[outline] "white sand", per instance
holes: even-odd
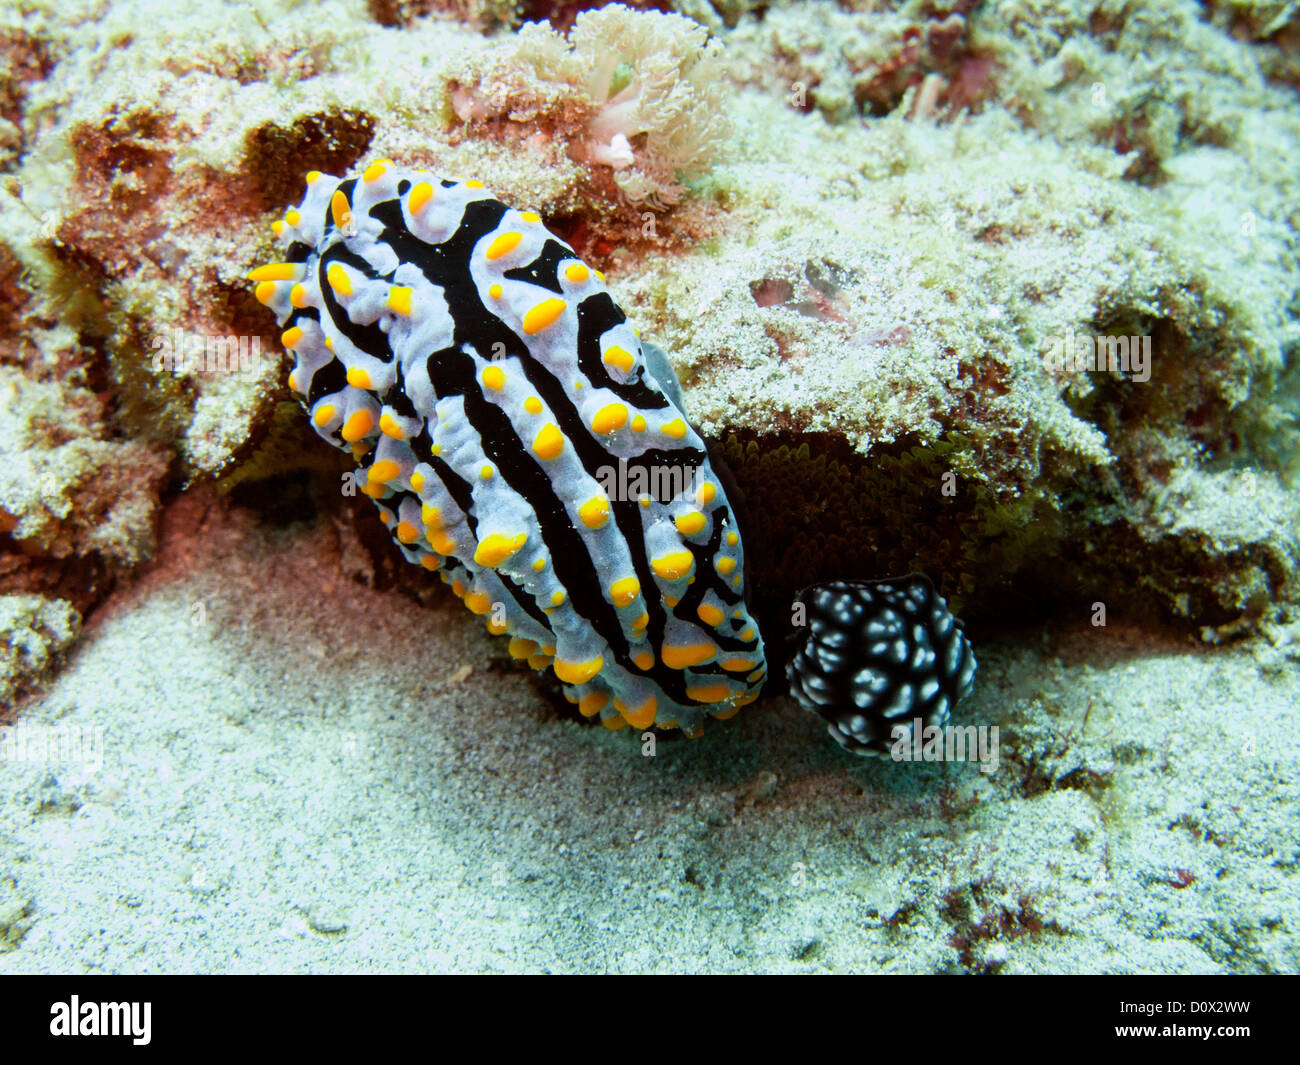
[[[959,721],[1001,726],[1001,768],[990,782],[972,764],[910,767],[858,761],[831,744],[816,720],[786,700],[764,700],[698,741],[662,742],[648,759],[632,736],[561,720],[449,592],[428,609],[350,580],[358,553],[324,522],[273,531],[199,493],[170,508],[159,563],[94,616],[67,670],[21,713],[24,724],[104,730],[103,768],[11,761],[0,765],[0,939],[17,940],[0,958],[0,972],[95,971],[939,971],[1298,972],[1297,670],[1274,648],[1200,649],[1127,629],[1034,634],[979,650],[982,672]]]

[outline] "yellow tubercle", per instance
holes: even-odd
[[[252,270],[248,276],[249,280],[258,282],[265,281],[295,281],[300,280],[304,272],[303,263],[272,263],[260,266]]]
[[[585,526],[592,529],[600,528],[606,523],[610,514],[610,504],[608,498],[602,494],[589,499],[579,506],[579,516]]]
[[[634,602],[640,592],[640,583],[636,577],[627,577],[616,580],[612,583],[609,590],[611,601],[618,607],[625,607]]]
[[[679,532],[686,536],[697,535],[707,526],[707,518],[701,511],[689,511],[675,518],[675,524]]]
[[[350,205],[347,198],[341,190],[335,190],[331,200],[330,208],[332,218],[336,227],[340,229],[345,229],[352,223],[352,214]]]
[[[716,703],[726,701],[731,694],[731,687],[723,682],[708,685],[696,686],[687,686],[686,691],[688,697],[697,702],[704,703]]]
[[[489,260],[495,260],[508,254],[518,246],[522,239],[522,234],[517,232],[508,232],[497,235],[485,251],[485,257]]]
[[[626,373],[631,371],[634,365],[634,357],[623,348],[617,345],[612,345],[606,349],[602,358],[605,363]]]
[[[579,713],[586,717],[592,717],[601,711],[609,702],[610,696],[605,692],[591,692],[581,698],[578,704]]]
[[[564,444],[564,438],[557,426],[549,422],[536,436],[532,445],[534,453],[544,460],[551,460],[555,458],[562,452]]]
[[[641,705],[634,707],[628,707],[620,700],[614,699],[615,708],[628,725],[638,729],[648,728],[654,721],[657,709],[657,698],[651,694]]]
[[[475,552],[474,561],[480,566],[495,568],[515,555],[527,541],[527,535],[523,533],[510,536],[494,533],[484,538],[479,544]]]
[[[326,275],[329,285],[338,296],[350,296],[353,291],[351,282],[346,271],[341,264],[334,262],[328,267]]]
[[[603,655],[598,655],[593,658],[583,662],[576,662],[558,658],[554,661],[554,671],[557,678],[566,683],[573,684],[580,684],[585,683],[600,672],[604,665]]]
[[[522,638],[513,638],[508,645],[508,651],[511,657],[520,660],[526,659],[537,652],[537,645],[535,641]]]
[[[594,432],[602,435],[614,432],[626,423],[628,416],[628,409],[623,403],[613,403],[600,408],[593,417],[591,425]]]
[[[444,556],[455,555],[457,548],[456,540],[444,531],[438,528],[429,528],[426,533],[426,540],[435,551]]]
[[[471,611],[477,615],[484,615],[490,613],[492,609],[492,601],[490,596],[482,592],[475,592],[467,594],[464,601],[466,605]]]
[[[677,645],[665,644],[661,651],[662,662],[671,669],[680,670],[700,665],[712,660],[716,655],[716,647],[709,642],[685,645]]]
[[[550,298],[540,302],[525,313],[522,322],[522,327],[525,333],[531,336],[536,334],[552,325],[563,313],[567,306],[564,300],[556,298]]]
[[[412,312],[412,305],[413,289],[405,286],[394,286],[390,291],[387,302],[390,309],[403,316],[410,316]]]
[[[669,553],[651,561],[651,566],[655,573],[666,580],[676,580],[689,575],[694,565],[694,557],[688,550]]]
[[[351,443],[356,442],[368,436],[374,427],[374,416],[367,408],[355,412],[346,421],[341,431],[342,438],[347,442]]]
[[[413,216],[418,215],[425,206],[433,199],[434,191],[432,184],[425,182],[420,182],[411,189],[408,199],[408,209]]]
[[[714,627],[722,624],[725,620],[725,615],[723,611],[715,606],[708,604],[700,604],[697,608],[697,616],[709,626]]]

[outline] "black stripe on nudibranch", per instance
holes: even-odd
[[[609,388],[626,401],[644,409],[661,409],[669,405],[667,396],[641,382],[622,384],[613,379],[603,363],[600,339],[612,328],[623,323],[627,318],[605,291],[582,300],[577,312],[578,326],[577,344],[578,362],[582,371],[596,386]]]
[[[550,623],[543,609],[529,593],[507,575],[498,572],[497,576],[512,598],[538,625],[549,631]]]
[[[567,391],[558,379],[534,360],[523,366],[526,377],[550,408],[561,431],[577,452],[585,469],[594,475],[601,467],[609,464],[610,456],[587,432]],[[612,514],[629,548],[636,577],[642,587],[653,587],[654,577],[641,532],[642,517],[639,500],[610,500]],[[655,449],[626,462],[630,474],[638,468],[671,467],[696,470],[707,461],[705,453],[695,447],[673,450]],[[580,608],[585,617],[614,648],[625,649],[627,645],[616,615],[612,615],[599,591],[598,574],[591,575],[600,605],[599,611]],[[656,656],[656,665],[650,672],[669,695],[678,702],[690,702],[684,680],[679,672],[663,668]],[[659,646],[664,641],[668,612],[660,599],[651,599],[646,603],[650,619],[646,629],[651,643]],[[584,595],[580,601],[585,605],[592,603],[591,597]],[[695,619],[683,619],[693,626],[700,625]]]
[[[456,474],[446,462],[439,457],[430,454],[424,460],[430,464],[439,480],[447,490],[449,495],[466,517],[466,521],[472,534],[476,535],[478,522],[473,507],[472,489],[468,482]]]
[[[411,399],[403,387],[403,377],[400,365],[396,371],[396,379],[394,385],[383,394],[383,401],[385,405],[392,407],[395,412],[405,417],[414,419],[420,416]]]
[[[377,273],[366,260],[350,251],[342,244],[335,244],[320,257],[317,272],[321,292],[329,317],[346,339],[359,349],[374,358],[384,362],[391,361],[393,355],[386,335],[377,323],[362,326],[353,321],[339,302],[328,279],[329,267],[336,262],[360,272],[366,279],[381,280]]]
[[[524,266],[505,270],[503,276],[508,279],[527,282],[545,288],[562,296],[565,291],[559,280],[559,264],[565,260],[576,258],[572,249],[556,240],[547,239],[539,257]]]
[[[343,364],[335,357],[329,361],[324,367],[313,375],[307,397],[308,406],[313,405],[325,396],[333,395],[346,387],[346,371]]]
[[[487,309],[470,273],[469,260],[477,243],[497,226],[506,210],[505,205],[495,201],[475,201],[466,208],[461,225],[450,239],[438,245],[428,245],[409,234],[406,230],[400,202],[393,200],[375,206],[368,212],[385,226],[379,240],[390,246],[400,261],[415,264],[428,281],[442,288],[454,325],[454,338],[457,344],[467,344],[484,358],[500,357],[502,353],[527,359],[529,352],[523,338]]]
[[[515,492],[528,500],[538,520],[544,542],[550,550],[551,561],[574,606],[609,644],[619,662],[629,664],[629,649],[611,605],[601,596],[599,571],[544,470],[526,450],[504,410],[485,399],[477,383],[474,361],[456,349],[445,349],[430,358],[430,374],[440,397],[459,396],[464,400],[466,416],[479,432],[484,452]]]

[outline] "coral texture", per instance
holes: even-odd
[[[10,706],[16,695],[47,675],[80,634],[81,619],[77,611],[67,601],[46,599],[36,595],[0,595],[0,685],[0,708]],[[0,709],[0,724],[7,724],[6,715]]]
[[[755,522],[749,547],[763,611],[814,581],[924,571],[971,623],[1088,611],[1100,600],[1114,613],[1221,632],[1254,630],[1296,594],[1300,395],[1296,373],[1300,126],[1295,107],[1295,19],[1286,5],[1051,1],[1028,18],[1022,5],[688,2],[672,13],[579,5],[255,3],[256,16],[232,20],[220,4],[192,4],[181,32],[147,0],[63,5],[40,0],[2,15],[0,107],[0,375],[22,413],[9,439],[29,442],[2,491],[6,589],[47,591],[87,608],[111,585],[111,573],[148,555],[160,496],[199,482],[310,481],[319,497],[337,497],[337,474],[280,414],[289,397],[275,337],[241,278],[271,252],[264,228],[311,168],[339,174],[367,156],[488,180],[504,201],[531,205],[583,260],[607,273],[614,296],[671,355],[703,435],[722,441]],[[1054,342],[1070,337],[1151,340],[1150,374],[1049,366]],[[553,14],[554,28],[521,20]]]

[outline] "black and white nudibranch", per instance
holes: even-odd
[[[551,668],[578,710],[610,727],[677,727],[696,735],[706,717],[727,718],[757,698],[766,676],[763,641],[743,595],[744,556],[736,519],[702,440],[684,415],[679,384],[665,356],[641,342],[597,272],[545,227],[538,213],[510,208],[475,180],[454,180],[380,161],[342,178],[311,172],[304,200],[271,227],[287,246],[283,260],[252,271],[256,297],[276,313],[296,365],[289,377],[320,437],[355,457],[362,491],[371,496],[403,556],[439,575],[494,634],[510,635],[509,652],[538,669]]]
[[[961,624],[925,575],[911,574],[905,577],[871,582],[837,581],[808,588],[796,599],[805,616],[795,630],[797,644],[786,668],[791,691],[802,706],[826,719],[830,735],[845,748],[858,754],[888,756],[899,727],[911,734],[918,718],[922,728],[946,724],[952,707],[970,691],[977,665]]]

